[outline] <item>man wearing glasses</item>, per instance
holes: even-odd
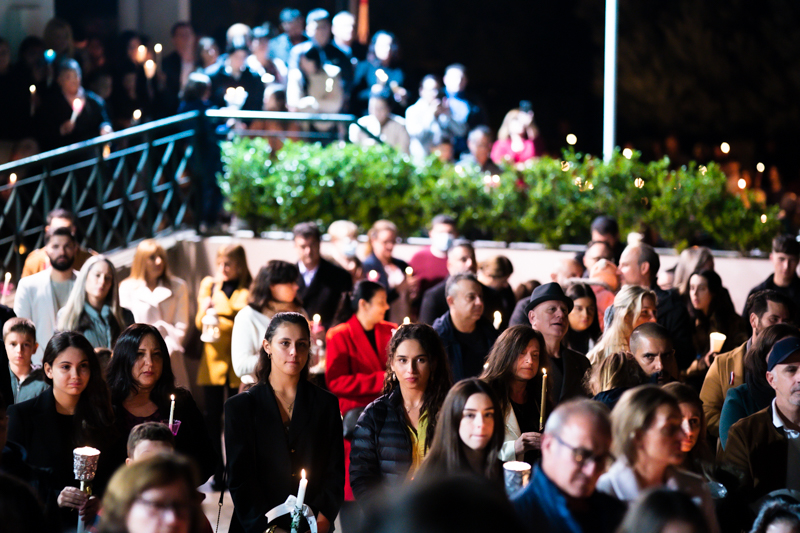
[[[604,405],[590,400],[581,399],[566,402],[557,407],[548,419],[542,439],[541,460],[535,467],[531,481],[527,486],[512,497],[512,502],[521,520],[531,532],[560,532],[581,533],[587,531],[601,533],[614,532],[624,516],[625,505],[616,499],[595,490],[597,480],[606,469],[612,437],[608,411]]]

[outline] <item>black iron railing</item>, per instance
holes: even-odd
[[[107,252],[127,247],[143,239],[159,236],[181,228],[199,226],[199,207],[203,194],[197,178],[193,183],[192,160],[200,135],[206,135],[209,129],[204,122],[222,123],[229,120],[320,121],[348,125],[356,122],[354,115],[260,112],[252,111],[210,110],[205,112],[194,111],[152,122],[6,164],[0,165],[0,189],[0,258],[4,271],[10,272],[17,280],[28,251],[42,247],[47,214],[54,209],[65,208],[76,213],[81,246]],[[281,135],[282,132],[264,132],[265,135]]]

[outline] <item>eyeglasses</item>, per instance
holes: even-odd
[[[571,451],[573,459],[578,466],[582,468],[586,463],[590,463],[601,469],[605,469],[610,458],[611,457],[609,453],[599,454],[593,454],[591,450],[579,447],[574,447],[566,443],[557,435],[552,435],[557,441],[560,444]]]
[[[189,518],[191,510],[191,504],[184,502],[166,502],[149,500],[142,498],[137,498],[134,503],[139,503],[150,508],[154,514],[157,514],[163,516],[169,511],[173,512],[176,518],[185,520]]]

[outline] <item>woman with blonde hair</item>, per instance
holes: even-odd
[[[233,368],[231,349],[233,324],[236,316],[248,303],[249,295],[248,288],[252,282],[252,277],[248,268],[244,248],[237,244],[228,244],[219,248],[216,256],[217,270],[215,276],[207,276],[201,282],[198,292],[198,312],[196,316],[196,327],[202,330],[204,317],[208,314],[215,315],[218,321],[216,339],[205,342],[197,379],[197,384],[203,387],[206,423],[221,464],[221,440],[223,407],[226,399],[236,394],[241,383]],[[223,472],[220,468],[215,475],[215,488],[221,488]]]
[[[137,247],[133,261],[130,276],[121,282],[119,288],[120,305],[131,310],[136,322],[151,325],[157,328],[166,342],[176,383],[179,387],[190,388],[190,382],[184,360],[184,348],[183,344],[189,322],[188,288],[185,281],[170,274],[166,253],[162,246],[154,239],[148,239],[141,242]]]
[[[368,256],[363,263],[363,272],[366,279],[380,284],[387,290],[387,301],[391,306],[389,320],[400,324],[404,317],[409,315],[410,309],[408,299],[409,288],[406,278],[406,270],[409,264],[392,256],[398,233],[396,225],[389,220],[380,220],[375,222],[368,232],[368,245],[366,251]]]
[[[656,313],[657,297],[653,291],[634,285],[626,285],[617,294],[614,300],[612,320],[607,321],[604,333],[596,345],[586,356],[593,366],[615,352],[630,352],[629,341],[631,334],[636,327],[644,323],[656,321]]]
[[[704,478],[681,469],[686,455],[682,450],[682,443],[685,437],[682,427],[682,417],[678,400],[670,393],[654,385],[643,385],[625,392],[611,413],[612,431],[612,452],[616,458],[612,466],[598,479],[597,490],[615,497],[624,502],[633,502],[649,489],[663,488],[686,493],[698,502],[709,525],[708,531],[715,533],[720,531],[715,512],[712,498]]]
[[[506,115],[498,132],[498,137],[492,148],[490,158],[497,164],[509,163],[517,165],[535,157],[536,153],[533,139],[536,131],[531,114],[525,112],[519,109],[512,109]]]
[[[134,322],[133,314],[127,309],[119,305],[118,286],[115,267],[106,256],[98,255],[90,258],[80,270],[66,305],[58,313],[57,330],[62,331],[75,331],[84,335],[94,348],[113,348],[118,336],[126,327]]]
[[[113,476],[103,499],[103,514],[98,528],[101,533],[141,533],[163,529],[178,533],[198,533],[206,530],[209,525],[202,512],[201,499],[195,488],[200,482],[196,469],[189,459],[176,454],[157,454],[119,469]]]

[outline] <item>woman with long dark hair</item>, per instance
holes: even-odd
[[[713,470],[714,458],[706,439],[706,433],[707,429],[705,415],[702,408],[702,402],[697,392],[691,386],[678,382],[673,382],[663,386],[663,389],[671,394],[677,399],[682,418],[682,426],[684,437],[681,443],[681,449],[685,455],[682,465],[684,469],[704,477]]]
[[[704,376],[712,360],[710,341],[710,332],[718,332],[726,335],[726,340],[718,353],[725,353],[743,344],[747,339],[745,324],[743,320],[736,312],[727,289],[723,287],[721,279],[712,269],[693,272],[689,279],[689,289],[687,297],[687,309],[695,324],[694,343],[698,358],[689,369],[689,373],[700,373]]]
[[[756,341],[745,353],[743,364],[744,370],[744,384],[728,390],[720,415],[719,428],[720,445],[725,449],[729,430],[736,422],[769,406],[775,397],[775,391],[766,380],[767,364],[766,360],[774,344],[787,337],[800,337],[800,332],[795,326],[788,324],[778,324],[764,328],[759,334]]]
[[[360,411],[381,394],[387,373],[387,346],[397,325],[382,320],[389,307],[386,300],[386,290],[379,283],[363,280],[356,283],[353,292],[343,296],[336,321],[341,322],[326,333],[326,382],[329,389],[338,399],[342,415],[347,419],[346,431],[350,437]],[[350,442],[346,439],[344,444],[346,466],[349,471]],[[349,502],[354,499],[347,474],[345,493],[346,498]],[[348,412],[359,409],[348,417]]]
[[[91,345],[81,333],[69,331],[55,333],[44,350],[43,367],[46,382],[53,387],[35,398],[8,407],[8,440],[22,446],[27,452],[27,463],[33,467],[51,470],[47,486],[40,489],[40,495],[44,498],[46,517],[53,531],[60,531],[76,525],[78,516],[70,511],[77,510],[85,522],[91,522],[97,511],[98,500],[78,490],[73,470],[73,450],[78,447],[89,446],[99,449],[101,453],[93,485],[94,493],[101,496],[113,471],[112,458],[109,453],[115,437],[114,416],[107,387],[102,377],[99,362]]]
[[[498,457],[503,443],[503,416],[496,396],[492,388],[484,382],[476,378],[469,378],[456,383],[448,394],[440,411],[440,416],[432,445],[416,477],[420,479],[430,479],[441,476],[467,473],[487,479],[501,487],[503,482],[502,464]]]
[[[438,415],[451,384],[448,360],[441,341],[433,328],[425,324],[408,324],[400,327],[393,336],[388,348],[387,374],[384,382],[383,395],[368,406],[359,417],[354,433],[350,455],[350,479],[354,494],[359,499],[365,499],[382,485],[397,484],[412,477],[422,462],[432,442]]]
[[[589,285],[582,283],[575,283],[567,287],[565,294],[572,300],[574,305],[569,315],[570,326],[565,339],[567,347],[582,354],[587,354],[597,343],[602,333],[598,313],[597,297]]]
[[[541,334],[528,326],[518,325],[507,329],[496,341],[489,354],[481,379],[491,386],[497,396],[500,410],[504,419],[505,436],[500,458],[505,461],[522,460],[534,464],[539,455],[541,444],[541,432],[540,421],[542,380],[541,371],[548,363],[544,340]],[[552,400],[548,397],[545,401],[546,415],[552,410]]]
[[[255,384],[255,372],[260,356],[263,337],[272,317],[279,312],[297,312],[308,317],[297,295],[299,288],[298,279],[300,275],[298,267],[294,264],[279,260],[272,260],[260,269],[250,288],[248,303],[235,317],[232,330],[231,351],[233,369],[245,385]]]
[[[227,455],[228,483],[235,508],[229,532],[263,533],[268,527],[266,512],[285,502],[289,495],[297,494],[303,469],[308,480],[305,502],[316,516],[319,533],[328,533],[342,503],[344,492],[344,452],[342,444],[342,420],[335,397],[308,382],[310,342],[310,330],[307,318],[297,313],[277,313],[271,320],[262,345],[264,349],[257,372],[258,384],[241,394],[234,396],[225,404],[225,440]],[[279,527],[289,531],[291,520],[287,514],[273,522]]]
[[[181,422],[176,435],[176,450],[193,458],[199,465],[204,482],[213,474],[218,461],[202,416],[189,391],[176,386],[166,343],[156,327],[145,324],[133,324],[120,335],[106,372],[106,377],[116,418],[119,442],[116,459],[117,465],[122,464],[126,456],[125,445],[130,431],[139,424],[152,421],[157,422],[168,421],[173,397],[175,402],[174,419]]]

